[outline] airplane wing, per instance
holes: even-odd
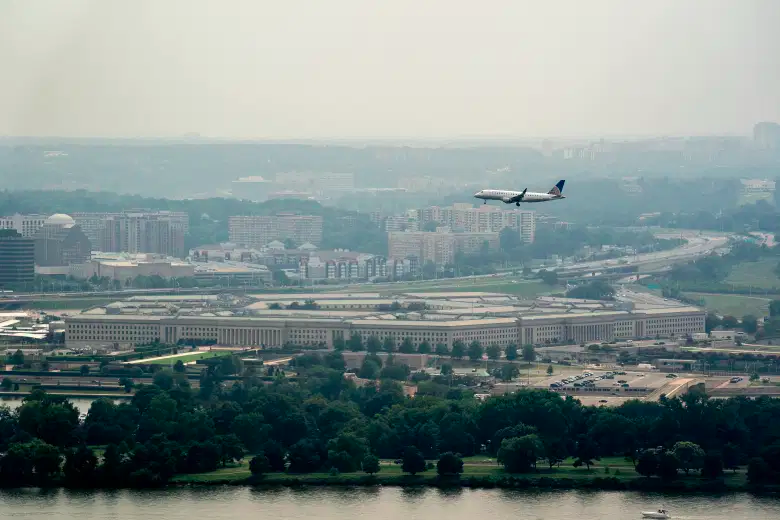
[[[514,203],[521,202],[523,199],[527,191],[526,187],[520,194],[514,197],[508,199],[507,203]]]

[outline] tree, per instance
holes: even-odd
[[[426,468],[426,461],[419,449],[414,446],[407,446],[404,451],[402,461],[402,472],[409,473],[412,475],[416,475],[417,473],[424,472]]]
[[[63,468],[64,477],[70,485],[81,487],[89,486],[93,484],[97,468],[97,458],[92,450],[83,445],[75,449],[72,449],[66,452],[65,461]]]
[[[663,451],[657,454],[658,460],[657,473],[660,478],[664,480],[673,480],[677,478],[678,472],[680,465],[679,461],[672,451]]]
[[[609,284],[603,281],[598,280],[593,282],[575,287],[567,292],[566,295],[569,298],[589,299],[598,300],[613,300],[615,291]]]
[[[738,319],[733,316],[727,315],[722,318],[721,324],[724,329],[732,330],[737,328],[739,325]]]
[[[590,471],[590,466],[594,464],[594,461],[599,459],[598,450],[596,444],[586,435],[582,435],[577,441],[574,454],[575,460],[573,464],[575,467],[586,466],[588,471]]]
[[[358,376],[363,379],[377,379],[380,374],[380,367],[374,360],[370,359],[364,359],[363,363],[358,373]]]
[[[379,472],[381,468],[379,458],[373,455],[369,454],[364,457],[361,465],[364,472],[370,474],[368,475],[373,475]]]
[[[780,300],[772,300],[769,304],[769,313],[770,317],[780,316]]]
[[[384,338],[382,348],[383,352],[391,353],[395,352],[396,348],[395,339],[389,335]]]
[[[337,437],[330,440],[327,445],[328,453],[328,461],[331,466],[336,468],[340,472],[353,472],[360,468],[362,462],[368,451],[367,444],[365,440],[350,433],[342,433]]]
[[[90,371],[90,367],[87,365],[81,365],[80,368],[80,373],[83,377],[84,376],[88,375]]]
[[[705,318],[705,332],[709,333],[713,330],[717,328],[721,324],[721,320],[715,315],[711,313],[708,313]]]
[[[759,380],[760,378],[759,374],[756,372],[752,372],[749,377],[749,381],[754,382]]]
[[[415,352],[415,348],[411,338],[407,336],[403,340],[399,349],[399,352],[406,354],[410,354]]]
[[[427,340],[423,340],[418,346],[418,353],[423,354],[427,354],[431,353],[432,349],[431,345]]]
[[[750,334],[755,334],[758,329],[758,321],[756,317],[752,315],[748,314],[742,317],[741,323],[741,327],[745,333]]]
[[[261,476],[269,472],[271,468],[270,463],[268,459],[263,452],[259,452],[258,454],[253,457],[250,461],[249,465],[250,471],[253,476]]]
[[[466,347],[464,342],[460,340],[455,340],[452,347],[451,356],[455,359],[459,360],[463,358],[466,353]]]
[[[441,455],[437,463],[437,473],[441,476],[455,476],[460,475],[463,471],[463,460],[458,456],[449,451]]]
[[[160,388],[167,391],[172,389],[174,384],[174,380],[171,371],[167,370],[162,370],[154,374],[153,383]]]
[[[739,462],[741,457],[741,453],[739,447],[732,443],[728,443],[723,446],[721,454],[724,469],[729,469],[735,472],[739,466]]]
[[[443,363],[440,370],[441,374],[442,375],[447,376],[445,375],[450,375],[453,373],[453,369],[452,365],[448,363]]]
[[[550,285],[558,285],[558,277],[557,272],[553,271],[548,271],[543,269],[538,272],[538,276],[545,284]]]
[[[185,366],[182,360],[177,360],[175,364],[173,366],[173,371],[180,374],[185,372],[186,370]]]
[[[567,456],[566,442],[562,439],[548,439],[543,441],[544,449],[544,458],[546,459],[550,469],[564,461]]]
[[[16,366],[20,366],[24,364],[24,355],[21,349],[17,349],[11,356],[9,362],[10,360],[10,364]]]
[[[496,361],[500,359],[501,355],[501,347],[497,344],[493,343],[486,348],[486,353],[489,359]]]
[[[380,373],[380,378],[385,379],[392,379],[398,381],[406,381],[410,375],[411,371],[408,365],[404,364],[391,364],[393,365],[388,365],[383,368]]]
[[[679,463],[679,467],[688,475],[691,469],[701,469],[704,457],[704,452],[700,446],[692,442],[684,441],[680,441],[675,443],[672,449],[672,453]]]
[[[379,352],[382,348],[382,343],[377,336],[371,335],[366,342],[366,350],[371,354],[375,354]]]
[[[713,480],[722,477],[723,473],[723,462],[720,453],[708,453],[704,456],[701,471],[701,477]]]
[[[333,346],[336,351],[341,351],[345,350],[347,345],[345,340],[344,339],[344,338],[339,336],[333,339]]]
[[[644,450],[640,454],[635,467],[636,472],[645,477],[650,477],[656,474],[658,470],[658,461],[657,456],[654,450]]]
[[[534,346],[530,344],[525,344],[522,348],[522,357],[524,361],[529,362],[533,362],[536,358],[536,354]]]
[[[441,356],[445,356],[449,354],[449,349],[447,345],[443,343],[438,343],[435,348],[435,354]]]
[[[501,366],[500,371],[500,376],[502,381],[508,382],[519,375],[519,368],[513,363],[506,363]]]
[[[755,457],[750,459],[747,470],[747,478],[749,483],[754,486],[760,486],[762,485],[772,478],[773,474],[772,470],[764,459],[760,457]]]
[[[4,377],[0,386],[3,390],[8,391],[9,389],[10,391],[13,386],[13,382],[10,378],[6,377]]]
[[[548,366],[546,372],[548,376],[552,376],[554,372],[553,366],[551,364],[549,365]]]
[[[348,341],[348,346],[350,350],[354,352],[358,352],[364,350],[364,348],[361,335],[357,332],[353,332],[350,337]]]
[[[497,459],[499,463],[503,465],[506,471],[510,473],[524,473],[536,467],[536,461],[544,456],[544,447],[537,434],[531,434],[520,437],[507,438],[502,441],[498,452]]]
[[[468,348],[468,356],[471,361],[477,361],[481,359],[483,354],[483,348],[478,341],[474,340],[470,344]]]
[[[518,355],[518,348],[516,344],[512,343],[507,346],[505,350],[505,358],[509,361],[513,361],[517,359]]]
[[[324,445],[317,439],[305,438],[300,440],[291,446],[288,454],[289,466],[289,472],[294,473],[309,473],[321,469],[327,456],[327,451]]]

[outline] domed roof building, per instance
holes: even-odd
[[[65,214],[53,214],[45,220],[43,225],[35,235],[35,261],[36,265],[44,267],[65,266],[86,263],[91,259],[91,243],[72,217]]]
[[[48,225],[51,226],[59,226],[63,228],[71,227],[75,225],[76,223],[74,219],[68,215],[59,213],[60,214],[54,214],[47,218],[44,223],[44,226]]]

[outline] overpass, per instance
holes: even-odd
[[[704,390],[705,380],[700,378],[675,378],[649,394],[645,398],[646,401],[657,402],[663,396],[670,398],[678,397],[686,393],[695,387],[698,387],[702,390]]]

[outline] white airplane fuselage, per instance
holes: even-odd
[[[498,200],[507,203],[511,203],[523,193],[520,191],[486,189],[475,193],[474,197],[484,200]],[[565,198],[565,196],[546,193],[533,192],[527,191],[520,201],[514,202],[519,205],[520,202],[524,203],[543,202]]]

